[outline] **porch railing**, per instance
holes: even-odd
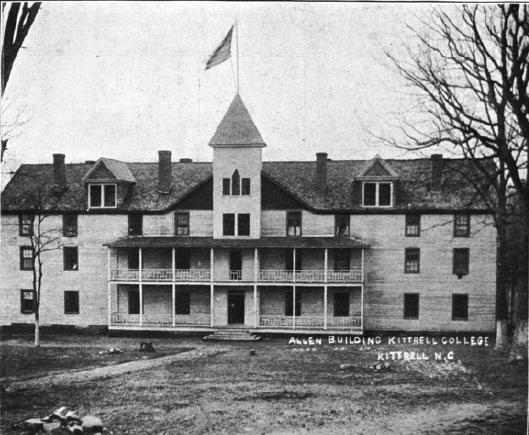
[[[170,269],[142,269],[141,273],[143,281],[173,281],[178,282],[211,281],[211,273],[210,269],[176,269],[173,277],[173,271]],[[321,283],[325,282],[325,270],[303,270],[294,272],[290,270],[279,270],[267,269],[258,271],[257,278],[259,282],[281,282],[290,283],[294,281],[301,283]],[[254,280],[254,275],[252,270],[244,270],[216,269],[214,272],[214,281],[237,281],[250,282]],[[339,271],[329,270],[327,273],[327,282],[331,283],[344,282],[362,282],[363,278],[362,270],[353,270]],[[110,269],[110,279],[116,281],[139,281],[139,270],[135,269]]]
[[[175,326],[209,326],[211,319],[210,314],[204,313],[206,314],[196,314],[182,315],[178,314],[174,315],[175,322]],[[142,314],[142,324],[145,326],[172,326],[173,320],[173,316],[170,314]],[[140,325],[140,314],[113,313],[111,321],[113,325]]]
[[[293,328],[293,316],[269,315],[267,316],[260,316],[259,327],[279,328]],[[362,324],[361,316],[338,317],[328,316],[327,319],[327,328],[360,328]],[[323,328],[324,324],[324,316],[296,316],[295,321],[295,326],[302,328]]]

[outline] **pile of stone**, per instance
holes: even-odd
[[[52,412],[49,416],[41,418],[31,418],[26,420],[22,423],[23,433],[25,435],[56,434],[54,435],[65,434],[103,434],[105,430],[103,426],[102,420],[98,417],[90,415],[81,418],[75,412],[70,410],[67,407],[63,406]]]

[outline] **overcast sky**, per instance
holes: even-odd
[[[378,151],[383,157],[402,157],[402,152],[384,146],[367,131],[390,136],[399,114],[408,110],[414,103],[396,73],[385,64],[384,49],[398,51],[406,37],[405,24],[418,25],[415,16],[427,16],[430,5],[390,4],[310,3],[58,2],[44,3],[17,59],[7,89],[8,117],[17,113],[29,121],[9,144],[8,157],[25,162],[51,162],[53,153],[65,153],[67,162],[94,160],[103,156],[129,161],[155,161],[159,149],[172,150],[174,161],[185,156],[201,161],[211,161],[212,151],[207,145],[235,93],[235,58],[205,72],[205,62],[237,18],[240,31],[240,93],[267,145],[264,152],[264,160],[313,160],[315,152],[326,151],[332,159],[372,158]]]

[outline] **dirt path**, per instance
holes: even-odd
[[[48,387],[52,385],[84,382],[102,378],[117,376],[128,373],[150,369],[162,366],[177,361],[210,357],[227,351],[227,348],[217,347],[205,347],[189,351],[157,358],[136,360],[120,364],[79,371],[71,370],[37,378],[15,381],[11,382],[4,380],[2,382],[4,388],[9,392],[37,387]]]

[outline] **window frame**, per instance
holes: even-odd
[[[78,214],[74,213],[63,213],[62,218],[63,222],[62,229],[63,233],[63,237],[78,237]],[[67,222],[68,219],[72,219],[74,221],[74,225],[72,222]]]
[[[235,236],[236,228],[235,229],[236,223],[236,217],[235,219],[236,214],[234,213],[223,213],[222,216],[223,217],[222,222],[222,232],[223,236],[229,236],[227,237]],[[228,234],[226,230],[227,221],[228,217],[232,219],[232,233]]]
[[[88,209],[110,209],[117,208],[117,183],[89,183],[88,186]],[[114,186],[114,205],[110,206],[105,205],[106,193],[106,186]],[[100,199],[100,205],[96,206],[92,204],[92,186],[101,186]]]
[[[231,178],[225,178],[222,178],[222,195],[225,196],[230,196],[231,194]]]
[[[241,196],[250,196],[251,194],[251,179],[247,177],[246,177],[239,179],[241,180],[240,193]]]
[[[394,182],[390,181],[362,181],[362,207],[383,208],[389,208],[393,207],[394,199]],[[380,205],[380,184],[389,184],[390,188],[390,205]],[[375,184],[375,205],[365,205],[365,186],[368,184]]]
[[[24,246],[20,246],[20,270],[25,271],[29,271],[33,270],[33,262],[34,250],[31,246],[25,245]],[[31,252],[31,258],[25,257],[24,255],[24,251],[28,251]],[[31,262],[30,266],[25,266],[24,261],[25,260],[30,260]]]
[[[231,195],[234,196],[240,196],[241,194],[241,178],[239,173],[237,169],[236,168],[231,177]]]
[[[128,216],[128,235],[131,236],[139,236],[143,235],[143,214],[141,213],[129,213]],[[133,229],[137,229],[138,223],[139,225],[139,231],[132,231]],[[133,220],[138,219],[138,222]]]
[[[420,272],[420,248],[413,247],[412,247],[405,248],[404,273],[409,274],[419,274]],[[408,268],[408,262],[413,260],[408,258],[411,253],[417,253],[417,270],[413,270]]]
[[[64,246],[63,249],[63,271],[78,271],[79,269],[79,254],[78,247],[76,246]],[[65,267],[67,266],[67,250],[73,252],[75,252],[75,257],[76,261],[74,265],[75,267],[69,268]]]
[[[404,293],[403,298],[403,319],[418,320],[420,317],[420,294],[418,293]],[[409,314],[410,309],[408,308],[411,308],[407,306],[407,302],[409,297],[415,297],[417,298],[416,305],[416,316],[413,316]]]
[[[338,237],[349,237],[350,235],[350,221],[351,219],[349,214],[345,214],[341,213],[343,214],[335,214],[335,236]],[[347,229],[346,230],[343,234],[339,232],[339,227],[344,227]],[[339,222],[342,221],[344,222]]]
[[[405,237],[420,237],[421,231],[421,214],[411,213],[405,215]],[[415,227],[413,226],[417,226],[417,233],[414,233],[410,231],[410,227]],[[417,219],[417,223],[410,222],[408,221],[412,218]]]
[[[23,237],[31,236],[31,233],[28,227],[28,232],[24,231],[25,225],[33,224],[34,226],[34,215],[28,214],[19,214],[19,236],[25,236]],[[24,218],[28,218],[32,221],[29,223],[24,223]]]
[[[174,235],[178,237],[183,237],[190,236],[190,212],[188,211],[178,211],[174,213]],[[185,226],[184,224],[179,224],[178,219],[180,217],[185,217],[186,222]],[[184,233],[179,233],[179,228],[183,229],[187,229],[188,230]]]
[[[453,294],[452,295],[452,315],[451,317],[452,321],[468,321],[469,315],[469,296],[467,293],[463,294],[459,293],[455,293]],[[466,308],[465,306],[466,315],[465,317],[461,316],[455,316],[455,311],[456,303],[455,305],[456,299],[456,298],[460,297],[464,297],[466,300]]]
[[[250,213],[239,213],[241,214],[237,214],[237,235],[239,236],[246,237],[250,236],[251,228],[251,220]],[[243,218],[247,216],[248,221],[247,224],[247,234],[241,234],[241,227],[244,225],[241,225],[241,218]]]
[[[64,292],[64,314],[67,315],[76,315],[80,314],[80,298],[79,291],[73,290],[67,290],[65,291]],[[67,310],[68,306],[67,305],[67,294],[70,296],[76,295],[76,301],[74,297],[74,302],[75,302],[74,306],[76,306],[76,310]],[[70,303],[73,301],[69,301]]]
[[[452,270],[452,274],[457,275],[459,279],[460,278],[465,275],[469,275],[470,271],[470,249],[465,247],[461,247],[463,248],[453,248]],[[456,252],[463,253],[463,251],[466,255],[466,268],[465,270],[461,272],[459,267],[456,267]]]
[[[34,314],[35,312],[36,306],[35,308],[36,302],[36,292],[32,289],[20,289],[20,310],[21,314]],[[26,293],[30,293],[32,294],[32,298],[33,306],[31,309],[25,309],[24,306],[24,302],[22,302],[29,299],[24,299],[24,294]]]
[[[297,237],[302,236],[302,211],[300,210],[291,210],[286,212],[286,236],[289,237]],[[292,228],[295,228],[299,227],[299,234],[296,234],[296,231],[294,231],[294,234],[289,234],[289,228],[291,228],[289,224],[290,219],[291,218],[289,217],[295,215],[299,215],[299,225],[294,225]]]
[[[453,228],[453,237],[463,238],[467,238],[470,237],[470,214],[468,213],[455,213],[454,216],[453,221],[454,219]],[[461,218],[465,218],[466,220],[465,227],[465,231],[463,232],[459,232],[461,231],[461,227],[460,223],[458,226],[458,219],[460,219]]]

